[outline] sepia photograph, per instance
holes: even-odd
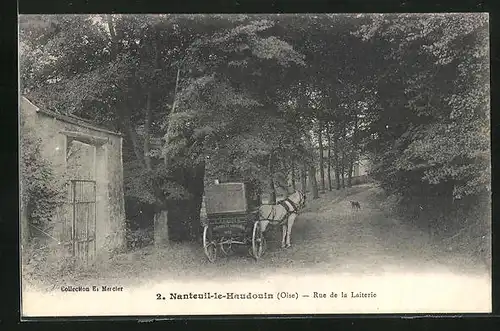
[[[21,298],[21,319],[45,317],[348,314],[488,313],[492,311],[491,242],[490,52],[489,17],[487,13],[373,14],[89,14],[19,15],[19,135]]]

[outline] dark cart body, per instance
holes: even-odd
[[[259,259],[263,253],[265,246],[265,240],[261,232],[259,214],[259,207],[261,202],[259,193],[250,183],[238,182],[231,182],[212,185],[206,188],[205,193],[205,206],[207,217],[203,233],[203,242],[205,253],[210,261],[215,262],[217,255],[217,251],[221,251],[224,255],[228,255],[233,252],[234,246],[239,245],[250,246],[249,252],[255,259]]]

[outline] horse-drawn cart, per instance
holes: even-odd
[[[204,227],[203,234],[203,246],[206,255],[211,263],[216,260],[218,250],[225,255],[231,254],[236,246],[245,246],[249,247],[249,254],[258,260],[264,252],[266,243],[261,229],[259,216],[260,196],[252,185],[248,183],[236,183],[223,183],[210,186],[205,189],[205,206],[207,217]]]

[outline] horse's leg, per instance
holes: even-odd
[[[286,238],[286,248],[292,247],[291,246],[291,233],[294,222],[295,219],[297,215],[296,214],[292,214],[288,219]]]
[[[287,225],[287,221],[285,221],[285,222],[282,226],[282,241],[281,248],[285,248],[286,244]]]

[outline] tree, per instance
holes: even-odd
[[[331,172],[332,168],[331,163],[331,157],[332,159],[331,152],[332,146],[331,142],[330,123],[326,123],[327,147],[328,145],[327,154],[327,170],[328,186],[328,190],[332,192],[332,183]]]
[[[289,44],[275,37],[261,37],[258,32],[268,30],[273,24],[270,20],[246,20],[230,29],[199,40],[193,43],[188,59],[198,67],[198,72],[185,80],[176,102],[176,111],[169,116],[164,153],[168,158],[169,167],[177,169],[198,169],[194,178],[191,173],[185,176],[186,184],[197,182],[198,191],[192,191],[194,198],[191,205],[185,206],[189,210],[199,210],[203,191],[203,179],[208,161],[212,172],[224,171],[226,176],[262,178],[254,175],[256,170],[263,170],[263,158],[267,167],[266,172],[270,190],[275,200],[274,171],[274,157],[283,150],[282,144],[287,142],[281,138],[288,127],[280,118],[279,114],[268,107],[271,103],[268,94],[264,93],[261,99],[254,98],[261,89],[261,79],[256,70],[269,64],[269,60],[275,60],[277,64],[286,65],[290,63],[303,64],[302,56],[293,50]],[[193,214],[189,223],[196,224],[199,220],[199,214]],[[222,166],[216,162],[221,159],[226,161]],[[228,160],[234,160],[232,164],[227,164]],[[265,130],[272,125],[272,130]],[[248,161],[243,164],[242,159]],[[277,76],[281,75],[278,69]],[[241,79],[246,76],[250,79]],[[221,154],[227,157],[221,158]]]
[[[203,153],[238,136],[245,143],[251,142],[244,134],[252,131],[252,126],[242,128],[236,119],[256,117],[252,108],[270,105],[270,96],[258,101],[253,97],[262,85],[256,69],[294,62],[302,64],[301,55],[294,51],[290,45],[276,37],[259,35],[273,26],[273,22],[244,16],[214,16],[208,19],[202,15],[175,16],[167,15],[113,15],[101,16],[82,16],[22,17],[21,35],[23,43],[22,72],[23,90],[39,103],[60,112],[71,112],[125,132],[124,157],[126,195],[160,208],[181,209],[171,218],[182,219],[178,239],[195,236],[197,216],[184,213],[189,209],[193,215],[199,208],[206,159]],[[157,150],[158,144],[151,144],[152,137],[167,137],[168,144]],[[272,122],[280,114],[271,114],[267,119]],[[199,127],[195,127],[187,120],[190,116]],[[283,73],[278,71],[275,75],[276,83]],[[272,144],[273,140],[266,137],[263,143]],[[189,201],[196,199],[194,209]],[[256,145],[256,159],[260,152]],[[221,107],[226,112],[217,113]],[[188,130],[179,127],[186,124]],[[193,102],[186,101],[193,96]]]
[[[374,173],[385,189],[392,193],[401,194],[406,201],[413,200],[413,205],[430,207],[434,204],[444,211],[455,210],[460,201],[482,196],[490,190],[489,142],[488,21],[486,14],[441,14],[423,16],[405,15],[393,17],[373,16],[371,22],[360,28],[359,35],[369,43],[384,44],[387,51],[381,60],[385,63],[383,71],[377,73],[378,79],[372,78],[373,86],[378,85],[375,106],[369,115],[369,133],[374,139],[368,146],[373,153]]]
[[[31,233],[32,227],[36,227],[40,231],[49,232],[53,225],[50,221],[54,215],[54,211],[62,199],[61,192],[64,185],[63,181],[54,174],[52,165],[41,156],[41,138],[36,135],[36,129],[29,125],[21,112],[20,121],[20,176],[21,180],[20,185],[21,211],[23,211],[21,219],[22,243],[24,247],[32,238]]]
[[[386,26],[388,22],[377,20],[375,24],[379,27],[377,35],[386,38],[401,38],[400,52],[393,55],[396,60],[408,55],[415,44],[420,44],[422,50],[418,56],[424,61],[425,68],[412,62],[412,76],[407,81],[406,88],[403,92],[409,97],[409,101],[405,106],[404,120],[408,123],[406,128],[402,128],[400,123],[390,123],[394,129],[386,135],[396,134],[399,138],[398,143],[405,149],[398,166],[401,170],[423,169],[422,180],[434,182],[447,178],[446,169],[456,169],[467,178],[467,174],[459,170],[464,164],[457,161],[456,157],[463,156],[466,163],[476,160],[484,165],[484,156],[488,143],[486,126],[489,119],[487,110],[488,100],[488,86],[486,78],[488,73],[487,54],[487,18],[483,15],[429,15],[423,20],[411,15],[390,20],[391,30]],[[475,192],[468,190],[467,180],[457,186],[454,193],[456,197]],[[417,159],[429,160],[433,159],[432,165],[424,170]],[[455,81],[453,85],[444,85],[440,83],[451,80]],[[446,156],[439,150],[446,145]],[[445,144],[451,140],[456,148]],[[443,173],[436,172],[436,165]],[[437,95],[444,95],[444,98],[437,98]],[[482,176],[480,171],[477,175]]]

